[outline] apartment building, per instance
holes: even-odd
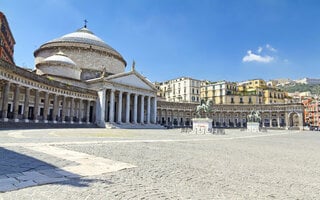
[[[205,100],[212,100],[214,104],[232,104],[239,105],[262,104],[275,104],[284,103],[287,97],[287,93],[279,89],[272,86],[267,86],[267,84],[264,80],[260,79],[256,79],[252,80],[248,80],[243,82],[238,83],[225,81],[213,82],[206,81],[202,83],[201,90],[201,99]]]
[[[158,90],[158,96],[166,101],[171,102],[179,102],[200,103],[200,91],[201,81],[199,80],[187,77],[181,77],[179,78],[178,78],[163,82],[156,82],[155,85]]]

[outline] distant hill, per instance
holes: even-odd
[[[284,86],[280,86],[277,88],[279,88],[290,93],[297,92],[305,92],[309,91],[313,94],[320,94],[320,84],[314,84],[316,85],[308,84],[295,83],[293,84]]]

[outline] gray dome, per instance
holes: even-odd
[[[76,64],[68,57],[63,52],[59,51],[58,53],[49,57],[48,57],[41,62],[42,63],[59,63],[63,65],[71,66],[76,67]]]
[[[59,52],[53,55],[46,58],[42,61],[37,64],[36,65],[36,69],[37,67],[36,73],[40,75],[47,75],[65,78],[69,78],[73,79],[80,80],[81,73],[81,69],[76,65],[77,64],[66,55],[60,51]]]
[[[47,44],[68,42],[85,44],[102,47],[107,49],[107,50],[112,52],[122,58],[121,54],[114,49],[103,41],[103,40],[98,37],[86,27],[83,27],[74,32],[64,35],[62,37],[54,39],[42,45],[42,47],[47,45]]]

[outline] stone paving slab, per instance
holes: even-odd
[[[105,173],[112,172],[124,169],[135,167],[134,165],[129,164],[98,157],[84,153],[82,153],[48,145],[42,145],[40,144],[36,146],[26,146],[24,147],[33,151],[41,152],[47,155],[53,156],[61,160],[71,161],[77,163],[76,165],[67,166],[59,168],[47,169],[46,165],[53,165],[56,163],[49,163],[52,161],[48,160],[42,164],[44,169],[38,166],[37,168],[38,170],[27,171],[23,171],[18,173],[13,173],[0,176],[0,192],[3,192],[15,190],[33,186],[47,184],[65,181],[74,178],[80,178],[84,176],[88,176],[99,175]],[[21,163],[29,168],[33,167],[32,163],[25,163]]]

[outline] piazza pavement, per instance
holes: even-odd
[[[180,129],[159,130],[145,129],[126,130],[120,129],[32,129],[28,130],[0,130],[0,200],[33,199],[180,199],[320,199],[320,132],[275,130],[261,133],[254,133],[232,129],[226,131],[226,135],[199,134],[181,133]]]

